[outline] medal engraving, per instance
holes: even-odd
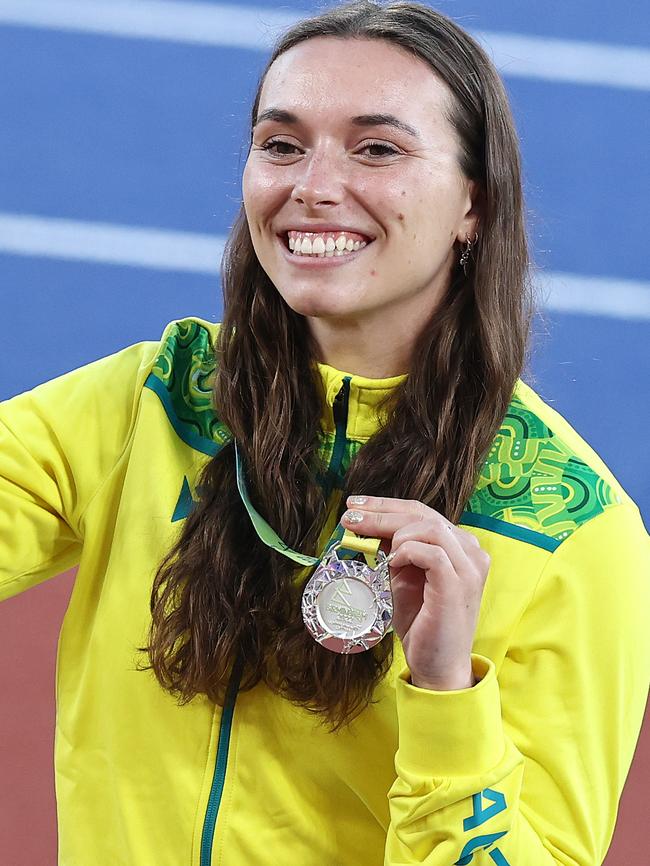
[[[333,634],[340,637],[357,637],[364,634],[374,622],[375,616],[375,599],[372,591],[366,583],[355,579],[341,578],[326,585],[317,600],[317,612],[322,625]]]
[[[364,562],[350,559],[339,559],[336,546],[331,549],[318,566],[305,587],[302,600],[302,612],[305,625],[316,641],[329,650],[345,654],[361,652],[369,649],[382,639],[390,627],[393,609],[387,561],[383,552],[378,551],[378,567],[374,570]]]

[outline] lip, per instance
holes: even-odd
[[[276,235],[276,239],[286,260],[293,265],[304,268],[313,268],[332,267],[342,265],[355,260],[359,255],[363,253],[371,246],[372,242],[369,243],[364,247],[358,250],[349,252],[345,255],[340,256],[322,257],[306,255],[304,256],[296,255],[285,245],[283,236]]]
[[[335,234],[349,232],[362,235],[368,239],[368,242],[375,240],[375,236],[350,225],[318,224],[304,224],[297,223],[293,224],[288,224],[278,230],[276,234],[285,235],[290,231],[294,231],[306,233],[331,233]]]

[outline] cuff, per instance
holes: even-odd
[[[409,683],[410,671],[406,665],[400,672],[396,682],[396,699],[399,728],[399,746],[395,763],[408,772],[437,776],[471,775],[485,772],[497,765],[502,757],[506,746],[501,715],[500,695],[495,666],[491,659],[472,653],[472,669],[478,682],[471,688],[461,690],[437,691],[419,688]]]

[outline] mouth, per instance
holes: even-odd
[[[374,242],[374,238],[359,233],[348,231],[305,232],[290,230],[276,234],[284,254],[293,264],[304,267],[340,265],[357,258],[369,246]]]

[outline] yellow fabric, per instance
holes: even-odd
[[[78,563],[79,570],[60,636],[57,669],[56,783],[59,827],[59,866],[278,866],[394,866],[467,864],[486,866],[593,866],[602,862],[614,829],[617,806],[639,733],[650,676],[650,544],[637,509],[601,461],[560,416],[520,382],[519,397],[615,489],[621,501],[575,530],[554,552],[490,529],[469,527],[492,557],[471,657],[477,684],[470,689],[440,693],[413,687],[398,641],[393,665],[370,706],[350,727],[330,735],[311,714],[277,697],[262,685],[237,696],[226,751],[226,770],[213,839],[204,836],[222,725],[222,710],[201,697],[180,708],[150,674],[136,670],[148,626],[150,585],[155,569],[183,523],[171,521],[186,479],[193,493],[196,474],[208,458],[180,440],[155,392],[143,386],[161,346],[156,341],[139,343],[0,404],[0,599],[10,597]],[[376,404],[397,382],[352,379],[348,436],[364,440],[377,428]],[[345,373],[321,366],[327,400],[322,423],[333,430],[331,406]],[[216,325],[194,319],[214,334]]]
[[[376,559],[380,544],[380,539],[358,536],[351,531],[346,529],[342,537],[341,546],[348,549],[363,553],[370,567],[376,567]]]
[[[348,413],[347,428],[348,438],[365,442],[376,431],[379,421],[385,419],[385,414],[381,409],[381,402],[407,377],[401,375],[383,379],[370,379],[359,376],[353,376]],[[326,405],[331,408],[347,373],[338,370],[326,364],[318,363],[317,367],[321,376],[324,386]],[[322,421],[323,430],[333,434],[335,427],[331,412],[325,412]]]

